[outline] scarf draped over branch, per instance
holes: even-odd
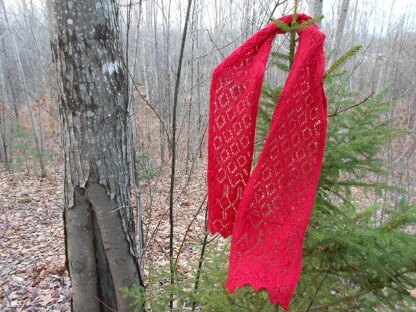
[[[298,32],[299,41],[293,64],[272,117],[271,127],[256,166],[251,173],[258,106],[266,66],[275,35],[284,33],[275,23],[271,23],[256,33],[217,66],[213,73],[210,98],[208,153],[208,186],[209,228],[212,233],[219,233],[225,237],[232,235],[229,271],[226,286],[231,293],[237,288],[250,284],[256,290],[267,289],[271,302],[277,303],[287,310],[300,276],[302,268],[302,245],[313,207],[322,164],[326,139],[327,119],[327,102],[323,86],[325,66],[324,43],[325,36],[315,23]],[[298,24],[311,18],[307,15],[298,14]],[[292,15],[279,19],[290,26]]]

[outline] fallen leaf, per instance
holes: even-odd
[[[51,293],[49,293],[39,296],[39,302],[42,306],[46,306],[50,303],[54,301],[55,299],[53,298]]]

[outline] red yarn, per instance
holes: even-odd
[[[314,203],[325,148],[327,121],[327,104],[323,84],[325,62],[324,43],[325,36],[315,24],[299,31],[299,43],[291,70],[273,115],[270,131],[256,166],[251,175],[251,171],[258,104],[266,65],[274,37],[278,33],[283,33],[275,23],[271,23],[255,34],[217,66],[213,74],[211,89],[208,149],[208,183],[209,227],[212,233],[219,233],[225,237],[232,235],[228,280],[226,286],[231,294],[237,286],[251,285],[256,290],[267,288],[271,302],[278,303],[287,310],[299,279],[302,267],[302,249],[303,241]],[[298,14],[298,23],[310,19],[308,15]],[[279,19],[289,25],[292,21],[292,16],[286,16]]]

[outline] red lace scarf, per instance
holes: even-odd
[[[314,203],[325,148],[327,121],[327,103],[323,85],[325,63],[324,48],[325,36],[315,24],[299,31],[299,43],[292,67],[272,118],[270,131],[256,166],[251,174],[257,111],[266,64],[275,34],[284,32],[272,22],[255,34],[217,66],[213,74],[210,99],[208,154],[208,186],[209,228],[212,233],[219,233],[225,237],[232,235],[228,280],[226,286],[231,293],[235,288],[250,285],[257,290],[267,288],[271,302],[278,303],[287,310],[301,273],[303,241]],[[286,16],[279,19],[289,25],[292,21],[292,16]],[[306,15],[298,14],[298,23],[311,18]]]

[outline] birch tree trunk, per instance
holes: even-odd
[[[348,9],[350,4],[350,0],[342,0],[339,17],[338,19],[333,48],[335,51],[335,61],[341,54],[341,48],[343,36],[343,34],[347,17]]]
[[[126,86],[128,82],[123,64],[118,23],[118,12],[115,0],[76,1],[54,0],[50,2],[51,42],[53,58],[57,68],[61,119],[63,123],[63,139],[65,159],[65,209],[64,216],[67,262],[73,290],[72,307],[73,311],[130,311],[131,300],[122,298],[119,288],[142,284],[136,253],[133,212],[130,202],[130,183],[127,156],[128,95]]]
[[[309,5],[310,7],[311,14],[313,17],[317,17],[323,15],[323,0],[312,0]],[[317,23],[320,28],[321,26],[321,21],[318,21]]]

